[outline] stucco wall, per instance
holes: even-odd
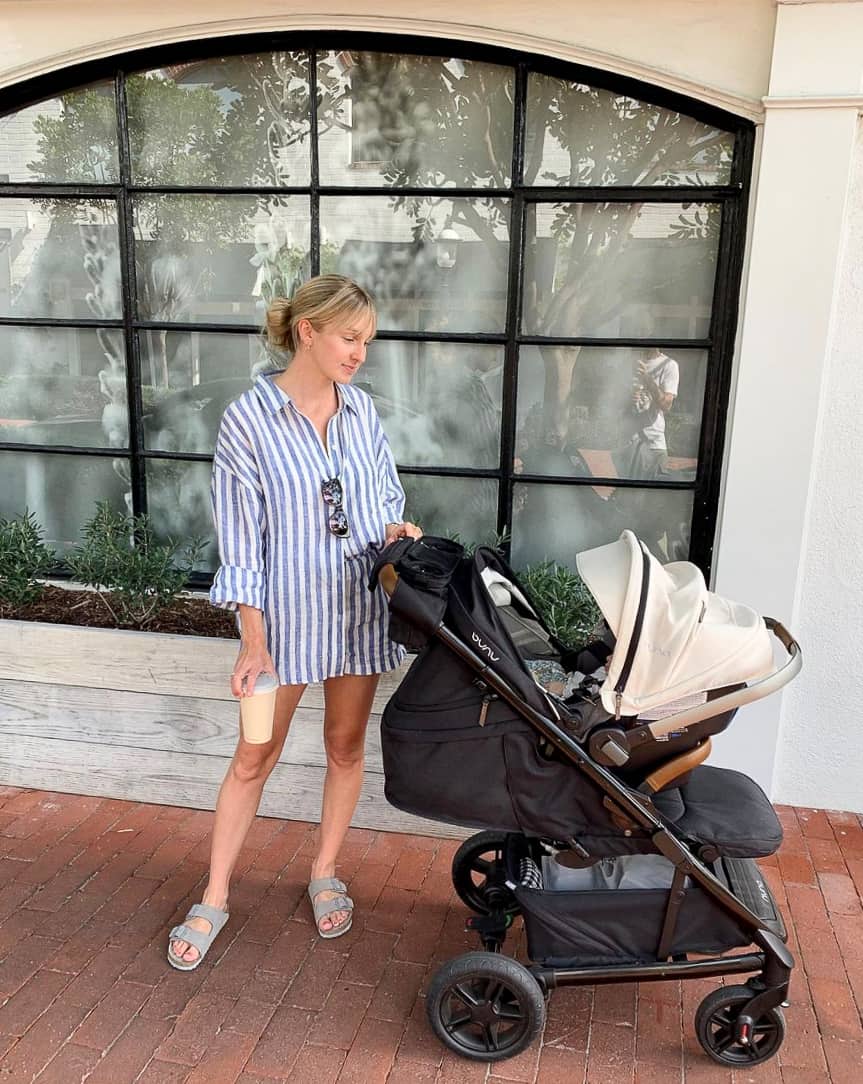
[[[474,0],[468,7],[451,0],[337,0],[331,5],[310,5],[302,0],[250,0],[239,8],[232,0],[151,0],[147,3],[110,0],[0,0],[0,86],[71,63],[153,43],[222,34],[303,27],[350,28],[444,36],[504,44],[622,71],[699,96],[744,113],[757,112],[759,99],[767,89],[775,12],[775,0],[665,0],[647,5],[641,0],[547,0],[531,8],[519,0]]]
[[[848,503],[861,466],[850,453],[828,446],[835,417],[854,394],[856,376],[831,372],[831,342],[836,333],[837,303],[848,224],[849,184],[863,100],[863,3],[792,2],[779,4],[770,83],[753,208],[747,282],[744,289],[738,360],[728,426],[725,481],[715,563],[715,589],[786,622],[803,643],[805,671],[789,689],[748,708],[714,745],[714,763],[743,770],[757,779],[774,798],[861,809],[859,763],[854,771],[855,747],[843,751],[840,738],[853,730],[858,710],[852,699],[840,698],[831,710],[833,721],[820,720],[807,708],[807,727],[837,772],[825,767],[808,777],[806,792],[788,782],[807,778],[813,763],[800,740],[797,705],[818,703],[828,681],[821,661],[853,638],[853,625],[842,624],[847,589],[824,569],[817,573],[818,535],[843,548],[839,530],[823,526],[824,501],[839,509]],[[852,534],[859,529],[852,512],[846,522]],[[855,332],[849,325],[846,340],[852,350]],[[849,322],[853,303],[846,300]]]
[[[833,319],[828,368],[823,386],[819,430],[807,518],[807,531],[799,586],[798,635],[805,648],[805,669],[800,679],[786,691],[777,757],[775,796],[782,801],[863,811],[863,747],[860,724],[860,706],[863,701],[863,667],[860,662],[863,639],[863,359],[863,121],[858,132],[846,222],[845,245]]]

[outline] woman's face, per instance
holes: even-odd
[[[359,316],[342,326],[330,325],[318,331],[310,327],[308,335],[311,345],[308,351],[310,358],[327,378],[339,384],[349,383],[366,359],[367,346],[374,335],[375,329],[373,320],[367,316]]]

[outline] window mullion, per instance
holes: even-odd
[[[308,53],[309,62],[310,176],[310,267],[311,277],[320,274],[320,200],[318,134],[317,49],[311,48]]]
[[[731,380],[733,352],[739,305],[739,292],[744,256],[749,185],[746,181],[739,201],[725,203],[721,209],[721,220],[710,334],[711,344],[708,354],[699,444],[697,478],[693,504],[691,540],[689,558],[709,576],[712,565]],[[740,147],[741,138],[739,134],[735,150],[735,163],[739,152],[747,171],[751,165],[752,141],[749,137],[748,146]]]
[[[130,468],[130,482],[133,514],[141,514],[147,512],[145,465],[141,456],[143,441],[141,369],[137,335],[133,323],[136,307],[137,287],[132,206],[128,187],[131,182],[131,165],[127,108],[125,71],[119,70],[115,77],[115,94],[118,128],[118,147],[121,189],[117,197],[118,229],[123,317],[123,332],[125,348]]]
[[[519,63],[515,73],[513,133],[513,157],[512,180],[514,191],[511,207],[506,331],[501,410],[500,466],[501,476],[498,495],[497,528],[499,534],[512,529],[512,483],[515,451],[518,361],[518,347],[517,338],[520,327],[522,307],[521,303],[524,257],[525,208],[521,187],[523,176],[526,116],[527,64]],[[509,538],[502,544],[506,555],[510,552]]]

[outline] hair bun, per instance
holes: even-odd
[[[273,299],[267,309],[266,318],[266,329],[268,342],[273,346],[293,350],[291,322],[292,316],[292,303],[290,298],[278,297]]]

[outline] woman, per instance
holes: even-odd
[[[386,604],[381,590],[370,594],[366,585],[375,553],[386,542],[422,534],[413,524],[402,522],[404,498],[391,451],[370,397],[349,384],[363,362],[377,323],[373,301],[363,289],[343,276],[329,275],[309,280],[290,299],[276,299],[267,312],[269,343],[293,355],[286,369],[260,376],[254,386],[227,407],[214,455],[213,498],[221,562],[211,592],[212,604],[238,611],[242,645],[230,680],[233,696],[251,695],[259,673],[275,673],[279,680],[272,740],[265,744],[249,744],[241,736],[217,800],[209,877],[202,903],[191,908],[184,923],[171,931],[167,958],[174,967],[188,971],[198,966],[226,921],[230,876],[259,804],[263,787],[281,753],[293,714],[308,682],[324,683],[324,741],[327,759],[318,850],[312,867],[309,894],[320,936],[339,937],[351,927],[353,904],[335,873],[337,857],[358,800],[362,781],[365,732],[379,675],[397,666],[403,653],[386,638]]]

